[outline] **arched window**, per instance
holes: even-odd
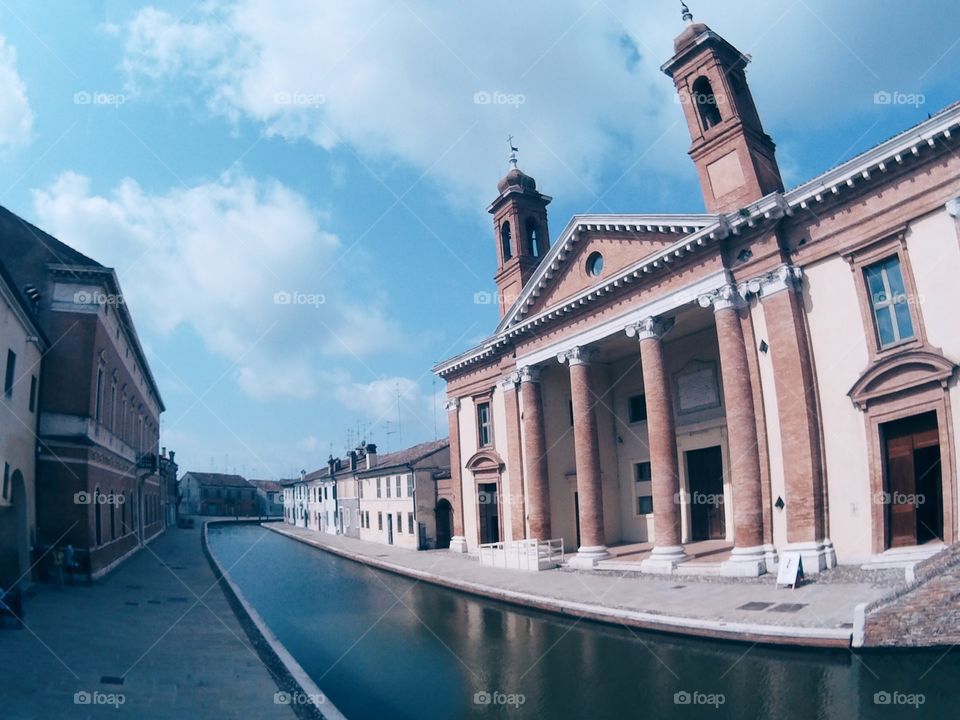
[[[535,258],[539,258],[544,254],[545,248],[542,247],[541,239],[537,222],[532,218],[526,219],[526,234],[529,251],[531,256]]]
[[[102,543],[102,525],[101,508],[102,506],[100,488],[95,488],[93,499],[95,507],[95,534],[96,546],[100,546]]]
[[[507,220],[501,226],[500,237],[501,235],[501,245],[503,261],[505,262],[512,258],[512,234],[510,224]]]
[[[710,81],[705,77],[701,77],[693,83],[692,92],[692,100],[699,113],[703,129],[707,130],[717,125],[723,120],[719,110],[717,99],[713,91]]]

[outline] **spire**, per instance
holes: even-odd
[[[694,18],[689,8],[685,2],[681,0],[682,20],[688,23],[692,23]]]

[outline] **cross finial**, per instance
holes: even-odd
[[[511,152],[509,158],[510,165],[514,168],[517,168],[517,156],[518,148],[514,144],[514,137],[512,134],[508,136],[508,143]]]
[[[685,2],[681,0],[682,16],[683,20],[688,23],[692,23],[694,18],[689,8]]]

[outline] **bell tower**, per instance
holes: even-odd
[[[703,23],[695,23],[687,5],[682,2],[685,29],[675,40],[675,55],[660,68],[674,81],[692,139],[692,146],[689,153],[697,168],[707,211],[711,213],[732,212],[773,192],[782,192],[783,185],[775,156],[775,145],[763,129],[744,71],[750,59]]]
[[[511,137],[510,171],[498,182],[499,195],[487,209],[493,216],[494,231],[498,270],[495,276],[498,291],[498,300],[501,319],[517,299],[550,247],[546,208],[553,198],[539,192],[536,187],[536,180],[518,169],[517,148],[513,146]]]

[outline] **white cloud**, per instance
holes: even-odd
[[[16,65],[16,52],[13,46],[9,45],[4,37],[0,34],[0,146],[16,146],[28,143],[32,135],[34,116],[27,95],[26,85],[18,73]]]
[[[645,172],[693,174],[683,154],[690,142],[670,83],[658,68],[673,52],[672,41],[682,28],[677,4],[590,0],[464,3],[375,0],[287,0],[280,11],[273,0],[238,0],[211,4],[182,20],[151,6],[138,12],[127,28],[124,65],[131,87],[158,87],[161,80],[187,80],[214,113],[234,120],[249,119],[261,124],[270,135],[309,140],[327,149],[347,143],[371,164],[400,160],[425,172],[452,196],[475,208],[488,198],[505,165],[507,133],[518,135],[523,166],[539,177],[548,193],[601,191],[601,176],[644,178]],[[784,7],[766,0],[731,0],[698,10],[698,16],[756,59],[750,74],[765,120],[792,128],[818,124],[846,115],[873,112],[872,93],[888,85],[914,91],[955,38],[951,23],[928,24],[929,15],[886,1],[882,21],[865,23],[863,4],[813,0]],[[901,37],[925,37],[924,45],[913,53],[889,53],[876,32],[888,24]],[[949,73],[949,60],[926,80]],[[947,15],[957,17],[949,3],[938,1]],[[475,104],[476,93],[489,104]]]
[[[321,387],[318,376],[324,357],[362,358],[391,348],[401,334],[377,297],[363,297],[363,269],[351,266],[351,285],[347,288],[334,261],[341,240],[321,227],[319,218],[303,197],[277,181],[257,181],[238,173],[216,181],[153,196],[129,178],[107,195],[96,195],[88,178],[68,171],[46,188],[34,192],[35,211],[46,229],[81,251],[116,268],[135,318],[161,334],[185,326],[195,331],[212,354],[230,361],[234,378],[244,392],[255,398],[314,396]]]
[[[356,380],[346,373],[334,373],[329,376],[330,385],[336,388],[334,397],[348,411],[369,421],[378,438],[384,436],[384,428],[389,424],[393,431],[397,431],[397,422],[407,437],[421,437],[432,436],[435,426],[435,414],[438,421],[437,430],[441,436],[447,433],[446,420],[442,410],[442,395],[425,392],[418,381],[407,377],[385,377],[366,382]]]

